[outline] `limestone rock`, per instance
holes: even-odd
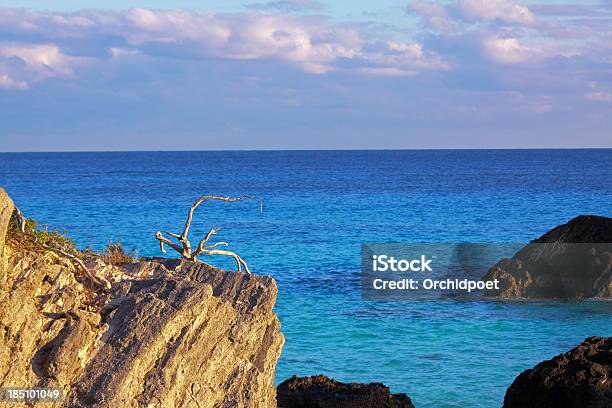
[[[510,259],[503,259],[490,269],[483,279],[488,280],[499,279],[501,289],[487,291],[486,296],[506,298],[548,298],[563,299],[612,298],[612,218],[596,216],[579,216],[565,224],[555,228],[523,248]]]
[[[557,356],[552,359],[541,363],[519,375],[507,390],[503,408],[607,408],[612,406],[612,338],[591,337],[586,339],[582,344],[566,353]]]
[[[389,388],[379,383],[362,384],[356,383],[342,383],[322,375],[307,377],[300,377],[294,376],[280,384],[277,389],[278,403],[278,408],[415,408],[407,394],[391,394]]]
[[[4,249],[5,242],[5,238],[6,234],[13,211],[14,205],[12,201],[5,191],[4,189],[0,188],[0,255],[1,257]]]
[[[179,260],[149,259],[119,267],[106,265],[99,260],[88,260],[89,271],[108,278],[113,284],[111,291],[103,292],[91,286],[81,270],[71,260],[45,248],[25,244],[9,233],[1,262],[6,266],[0,275],[0,387],[60,387],[66,396],[61,403],[44,405],[51,407],[247,407],[276,408],[276,392],[274,384],[274,369],[284,341],[277,316],[273,311],[277,293],[276,283],[272,278],[220,270],[205,264]]]

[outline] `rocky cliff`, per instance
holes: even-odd
[[[46,406],[64,407],[276,407],[274,369],[284,341],[278,319],[273,310],[277,293],[275,281],[269,277],[223,271],[205,264],[179,260],[153,259],[130,263],[120,267],[105,264],[100,258],[90,257],[85,270],[71,257],[41,245],[18,232],[5,233],[13,205],[0,188],[0,387],[60,387],[64,392],[63,402]],[[90,273],[111,282],[111,289],[105,289],[90,279]]]
[[[499,279],[501,289],[488,291],[486,296],[506,298],[548,298],[561,299],[612,298],[612,218],[597,216],[579,216],[560,226],[553,229],[524,247],[511,258],[502,260],[490,269],[482,280]]]
[[[612,406],[612,338],[591,337],[575,348],[550,360],[541,363],[519,375],[508,389],[505,398],[503,408],[608,408]]]

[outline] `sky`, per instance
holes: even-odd
[[[0,1],[0,151],[216,150],[225,149],[566,148],[612,147],[612,0],[486,0],[324,1],[320,0],[126,1],[49,1]]]

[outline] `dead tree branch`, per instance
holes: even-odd
[[[248,196],[232,197],[209,195],[204,195],[197,200],[190,208],[181,234],[177,234],[165,231],[157,231],[155,235],[159,243],[161,252],[166,253],[165,246],[166,245],[178,252],[183,258],[194,261],[198,261],[197,257],[201,255],[222,255],[232,257],[236,262],[238,272],[244,267],[245,272],[250,273],[248,266],[244,260],[235,253],[227,250],[213,249],[219,246],[228,246],[228,242],[217,242],[212,244],[208,244],[209,240],[221,229],[218,227],[212,228],[198,244],[194,250],[188,238],[188,235],[195,210],[204,202],[210,200],[215,200],[229,202],[233,202],[248,199],[258,199],[254,196]],[[165,236],[164,234],[175,239],[178,242],[174,242]],[[260,199],[260,212],[263,207],[262,201]]]
[[[15,205],[14,210],[19,224],[20,232],[25,233],[27,219],[21,210],[16,206]]]
[[[42,246],[63,256],[68,258],[74,262],[79,266],[94,285],[104,290],[109,290],[112,286],[110,282],[104,278],[94,275],[87,267],[81,259],[76,256],[58,248],[55,248],[43,243]]]
[[[59,248],[48,245],[47,243],[41,242],[42,247],[68,258],[76,264],[85,274],[90,281],[96,286],[104,290],[108,290],[111,289],[111,283],[103,277],[99,277],[95,275],[89,270],[81,259],[75,255],[69,253]],[[25,233],[27,219],[21,210],[15,206],[14,210],[18,220],[20,229],[22,233]],[[34,234],[34,241],[39,241]]]

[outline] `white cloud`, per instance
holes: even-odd
[[[412,70],[407,70],[398,68],[390,67],[377,67],[373,68],[360,68],[358,72],[364,75],[370,76],[385,77],[409,77],[413,76],[418,75],[418,71]]]
[[[218,47],[222,47],[227,44],[233,31],[230,23],[213,13],[208,13],[179,10],[153,10],[138,8],[128,10],[125,14],[118,11],[115,15],[117,21],[108,23],[104,20],[98,21],[98,28],[107,33],[121,36],[134,46],[156,43],[161,44],[173,44],[181,46],[186,53],[194,53],[196,46],[204,47],[200,52]],[[181,48],[174,50],[180,52]],[[89,34],[85,31],[82,35]]]
[[[414,0],[409,6],[408,11],[418,13],[425,23],[425,27],[434,33],[433,47],[439,46],[441,56],[448,53],[454,56],[446,59],[453,61],[458,67],[472,64],[479,58],[472,50],[479,50],[488,60],[497,64],[518,65],[534,62],[540,63],[552,58],[565,59],[575,64],[580,58],[591,58],[598,60],[605,60],[605,55],[610,54],[610,48],[602,50],[602,45],[610,42],[601,33],[606,32],[602,25],[610,25],[610,19],[601,19],[595,22],[591,21],[551,20],[545,16],[537,21],[530,9],[511,0],[457,0],[451,3],[441,4],[423,0]],[[487,24],[472,24],[482,20]],[[523,25],[529,28],[514,26]]]
[[[315,0],[281,0],[277,1],[273,1],[262,3],[255,3],[247,4],[246,7],[253,10],[272,11],[277,11],[286,13],[310,10],[317,11],[323,10],[324,8],[323,4]]]
[[[539,48],[522,45],[517,38],[491,38],[486,40],[485,40],[483,45],[486,56],[495,62],[502,64],[519,64],[533,61],[541,56],[542,52]]]
[[[27,82],[23,81],[19,81],[12,78],[5,74],[0,74],[0,88],[10,89],[14,89],[23,90],[28,89],[28,85]]]
[[[409,76],[416,75],[421,70],[438,70],[442,71],[449,70],[450,66],[445,60],[433,53],[425,51],[421,44],[413,42],[403,42],[391,41],[387,43],[379,45],[376,49],[371,49],[368,53],[363,55],[364,60],[378,66],[368,67],[364,67],[361,72],[366,72],[371,75],[378,73],[382,76],[390,76],[389,73],[403,73],[395,76]]]
[[[1,43],[0,44],[0,87],[16,89],[28,89],[31,83],[50,78],[61,77],[67,77],[72,75],[74,67],[85,62],[89,58],[79,57],[74,57],[64,54],[56,44]]]
[[[452,20],[446,7],[440,4],[421,0],[415,0],[410,3],[407,9],[407,12],[413,12],[419,14],[424,20],[427,26],[441,32],[450,32],[455,30],[455,24]]]
[[[40,78],[48,77],[63,76],[71,75],[72,71],[71,66],[74,61],[74,59],[63,54],[57,45],[51,44],[20,44],[12,45],[0,44],[0,57],[7,58],[14,58],[20,60],[25,66],[25,68],[37,73]]]
[[[136,25],[142,28],[147,29],[156,29],[160,28],[162,24],[161,20],[156,13],[150,10],[141,8],[134,8],[128,11],[127,18]],[[169,15],[166,16],[170,17]]]
[[[413,43],[399,42],[392,41],[388,43],[390,51],[399,51],[399,52],[411,54],[416,57],[420,59],[423,55],[423,49],[422,45],[417,43]]]
[[[45,40],[48,44],[26,44],[0,49],[0,57],[18,57],[29,70],[36,73],[38,79],[70,75],[79,57],[69,57],[59,49],[63,43],[70,44],[71,50],[86,49],[89,55],[97,55],[98,64],[109,58],[128,57],[138,54],[171,59],[175,58],[257,60],[272,60],[285,62],[308,73],[323,74],[339,68],[343,61],[351,61],[350,67],[342,70],[360,72],[361,68],[372,68],[376,72],[390,72],[394,69],[413,72],[448,68],[441,57],[425,50],[416,42],[389,42],[387,47],[378,46],[380,41],[363,27],[355,24],[337,23],[321,17],[284,15],[255,12],[229,13],[217,13],[180,10],[155,10],[135,8],[125,11],[109,11],[95,10],[69,14],[0,9],[0,25],[17,37],[34,35]]]
[[[119,47],[110,47],[108,50],[109,54],[114,58],[118,58],[126,56],[132,56],[141,54],[139,50],[135,49],[130,49]]]
[[[535,22],[535,15],[525,6],[516,4],[511,0],[459,0],[459,8],[464,17],[471,19],[496,20],[508,23],[530,25]]]

